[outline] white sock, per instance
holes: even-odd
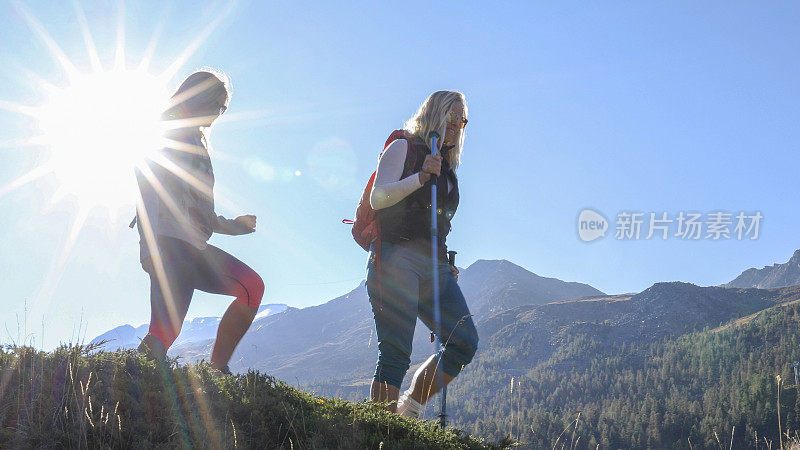
[[[402,416],[406,417],[419,418],[420,413],[422,405],[411,397],[411,391],[409,388],[400,398],[398,402],[397,413]]]

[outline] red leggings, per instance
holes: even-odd
[[[169,348],[178,336],[195,289],[210,293],[234,296],[236,301],[251,307],[259,307],[264,291],[264,284],[259,275],[251,268],[233,256],[210,244],[203,251],[182,240],[159,236],[157,246],[164,268],[166,283],[162,284],[152,264],[144,264],[150,276],[151,284],[151,317],[149,333],[161,340],[165,348]]]

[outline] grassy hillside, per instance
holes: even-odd
[[[168,447],[227,448],[448,448],[471,449],[495,448],[453,429],[442,431],[432,424],[403,418],[383,412],[380,407],[366,402],[354,403],[314,396],[297,390],[274,378],[255,372],[237,376],[223,376],[206,365],[179,366],[174,362],[159,364],[146,360],[132,351],[93,353],[86,347],[64,346],[48,354],[23,346],[0,351],[0,447],[58,447],[81,448],[115,447],[136,448]]]

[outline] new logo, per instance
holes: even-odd
[[[602,214],[590,209],[585,209],[580,212],[578,219],[578,234],[581,240],[585,242],[589,242],[605,236],[606,233],[609,227],[608,222]]]

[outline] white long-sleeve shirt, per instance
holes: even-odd
[[[376,210],[387,208],[397,203],[421,187],[419,171],[401,180],[402,175],[408,150],[408,143],[406,139],[396,139],[384,151],[379,161],[375,179],[370,196],[370,205]],[[452,183],[448,181],[448,192],[452,187]]]
[[[373,187],[370,196],[370,205],[376,210],[387,208],[397,203],[418,189],[422,186],[419,177],[419,173],[414,173],[401,180],[408,149],[408,142],[404,139],[396,139],[386,148],[380,158]]]

